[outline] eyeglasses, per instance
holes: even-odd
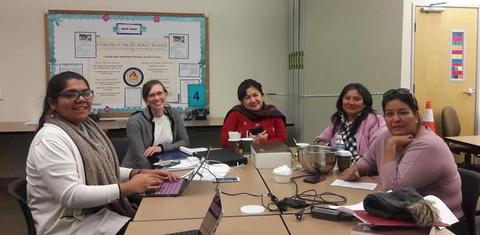
[[[81,96],[85,98],[85,99],[89,99],[93,98],[94,94],[95,93],[91,90],[86,90],[81,92],[75,91],[66,91],[59,94],[59,96],[62,96],[68,99],[69,100],[76,100]]]
[[[152,93],[148,94],[148,98],[151,98],[152,99],[158,96],[160,97],[165,93],[163,92],[159,92],[155,93]]]

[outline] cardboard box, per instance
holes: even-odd
[[[292,155],[289,148],[286,144],[282,143],[270,143],[266,144],[252,144],[252,159],[256,167],[260,169],[263,168],[273,168],[278,167],[284,165],[291,167],[291,163]]]

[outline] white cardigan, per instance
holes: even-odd
[[[26,169],[27,179],[27,201],[32,213],[37,234],[115,234],[130,218],[124,216],[105,208],[94,214],[82,215],[82,208],[89,208],[104,205],[119,199],[120,192],[117,184],[97,186],[86,185],[84,166],[79,150],[71,138],[60,127],[50,124],[45,124],[33,139],[29,150]],[[128,180],[131,169],[125,168],[120,168],[120,176],[122,181]]]

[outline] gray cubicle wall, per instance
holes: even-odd
[[[331,115],[335,110],[336,96],[331,94],[338,94],[345,85],[351,82],[361,82],[372,92],[383,92],[390,88],[400,87],[401,74],[402,24],[403,2],[396,0],[335,0],[304,0],[303,5],[303,33],[304,63],[303,78],[300,78],[300,90],[303,95],[300,99],[300,104],[303,116],[302,134],[301,135],[302,141],[311,142],[316,135],[328,125]],[[381,112],[381,95],[374,95],[374,108]]]

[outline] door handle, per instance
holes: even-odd
[[[475,93],[475,89],[473,88],[468,88],[464,91],[462,92],[466,94],[470,96],[471,96]]]

